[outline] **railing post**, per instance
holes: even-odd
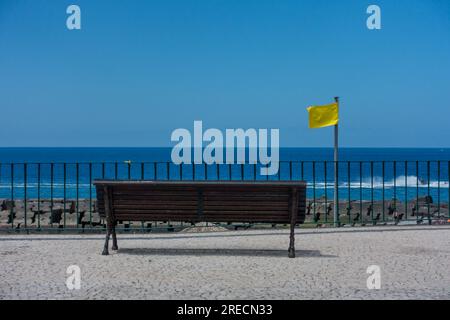
[[[66,227],[66,174],[66,163],[64,163],[63,166],[63,220],[64,218],[63,223],[65,229]]]
[[[327,186],[327,161],[324,161],[324,181],[325,199],[325,223],[329,222],[328,221],[328,203]]]
[[[292,181],[293,174],[292,161],[289,161],[289,180]]]
[[[312,162],[312,166],[313,184],[313,216],[316,217],[316,162],[314,161]],[[320,223],[318,220],[317,223]]]
[[[76,222],[76,228],[80,227],[79,226],[79,189],[79,164],[77,161],[76,166]]]
[[[11,163],[11,174],[10,172],[11,180],[11,202],[10,215],[11,227],[14,228],[14,163]]]
[[[351,224],[351,163],[349,160],[347,163],[347,174],[348,192],[348,206],[347,211],[348,209],[348,223]]]
[[[362,224],[363,218],[363,199],[362,182],[362,170],[363,162],[361,161],[359,162],[359,166],[360,184],[360,211],[359,209],[360,215],[360,221]]]
[[[41,183],[41,163],[38,163],[37,172],[37,176],[38,188],[37,192],[38,206],[38,229],[40,229],[41,225],[41,207],[40,203]]]
[[[51,163],[50,166],[50,194],[51,198],[50,209],[50,214],[51,224],[53,227],[53,215],[54,201],[53,197],[54,177],[54,163]]]
[[[170,164],[168,161],[166,164],[167,178],[167,180],[170,180]]]
[[[90,161],[89,166],[89,221],[92,226],[92,164]]]
[[[27,228],[27,163],[24,163],[24,201],[24,227],[26,231],[28,231]]]
[[[382,212],[383,222],[385,222],[385,161],[382,161]]]
[[[433,224],[432,223],[430,213],[430,193],[430,161],[427,161],[427,193],[429,201],[428,199],[427,203],[427,212],[429,225]]]
[[[441,167],[440,162],[441,161],[437,161],[437,168],[438,184],[437,198],[438,206],[438,216],[440,219],[440,201],[441,203],[440,196],[440,165]]]
[[[405,161],[404,166],[405,164],[405,220],[409,219],[408,218],[408,161]]]
[[[371,214],[371,219],[373,223],[374,215],[374,162],[372,161],[370,162],[371,180],[371,209],[372,207]]]
[[[335,156],[334,167],[334,224],[335,228],[340,226],[339,215],[339,200],[338,191],[339,193],[338,187],[338,183],[339,173],[338,175],[339,163],[336,158]]]
[[[301,161],[301,179],[303,182],[304,178],[304,161]]]
[[[183,163],[181,163],[180,166],[180,180],[183,180]]]
[[[419,219],[419,209],[420,211],[419,204],[419,161],[416,161],[416,205],[415,203],[416,211],[416,221],[420,220]]]
[[[395,160],[393,163],[393,182],[394,186],[393,195],[394,208],[395,212],[397,210],[396,205],[397,207],[397,201],[396,196],[397,198],[396,185],[396,177],[397,175],[396,170],[397,164]]]

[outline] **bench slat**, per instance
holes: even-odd
[[[286,217],[282,217],[278,215],[274,216],[270,216],[256,217],[249,218],[248,216],[228,216],[222,217],[214,215],[208,217],[204,217],[200,218],[196,216],[182,215],[174,215],[172,216],[167,214],[153,215],[149,215],[135,214],[129,213],[131,214],[123,215],[121,216],[120,220],[129,221],[158,221],[187,222],[220,222],[224,223],[233,222],[258,223],[272,223],[287,224]]]
[[[306,186],[301,183],[267,183],[257,182],[253,183],[227,182],[177,182],[173,183],[167,182],[143,182],[115,181],[111,183],[112,211],[116,220],[145,221],[206,221],[217,222],[265,222],[290,223],[290,203],[292,195],[292,188],[297,188],[299,197],[297,219],[301,224],[304,220],[305,212],[305,198]],[[97,187],[108,183],[94,183],[97,188],[98,210],[101,217],[105,217],[105,210],[103,188]]]

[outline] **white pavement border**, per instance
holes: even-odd
[[[0,235],[0,299],[375,299],[450,299],[450,230],[449,226],[431,227],[427,226],[407,227],[386,227],[323,229],[296,229],[297,259],[288,259],[287,252],[289,239],[288,230],[256,230],[193,234],[180,233],[160,234],[118,235],[119,253],[113,252],[108,256],[101,256],[104,235]],[[381,290],[369,290],[366,283],[369,276],[366,272],[369,265],[378,265],[381,270]],[[81,289],[69,290],[65,283],[69,276],[66,271],[70,265],[79,265],[81,272]]]

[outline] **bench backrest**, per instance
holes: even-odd
[[[129,221],[160,221],[209,222],[290,223],[293,199],[297,197],[296,223],[303,223],[305,219],[306,186],[304,182],[243,182],[221,181],[135,181],[99,180],[94,182],[97,194],[99,215],[105,218],[105,200],[108,200],[112,215],[116,220]]]

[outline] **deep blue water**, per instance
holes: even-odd
[[[95,197],[95,191],[90,182],[97,178],[138,179],[200,179],[266,179],[258,174],[258,168],[251,165],[234,165],[230,167],[226,165],[205,167],[200,165],[185,165],[181,168],[170,163],[170,148],[0,148],[0,198],[23,198],[26,192],[27,198],[48,198],[52,196],[56,198],[80,198]],[[341,148],[339,160],[343,161],[339,166],[339,198],[344,199],[361,199],[370,200],[373,194],[374,200],[397,198],[401,200],[410,199],[429,194],[436,200],[449,201],[449,171],[450,149],[429,149],[411,148],[403,149],[381,148]],[[280,152],[281,165],[279,174],[268,179],[295,180],[306,180],[308,184],[308,198],[324,196],[326,190],[328,198],[333,198],[333,150],[329,148],[282,148]],[[291,166],[288,161],[294,161]],[[131,161],[130,165],[124,161]]]
[[[139,162],[170,161],[171,148],[0,148],[0,162],[104,162],[117,162],[129,160]],[[450,148],[340,148],[339,153],[339,160],[346,161],[394,161],[417,161],[440,160],[446,161],[450,159]],[[333,161],[333,148],[280,148],[280,160],[289,161]]]

